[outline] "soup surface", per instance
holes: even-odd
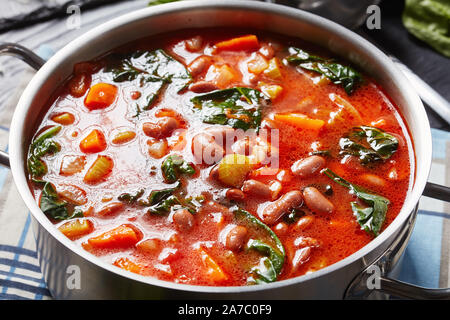
[[[374,81],[346,62],[335,58],[330,53],[299,40],[266,33],[244,32],[231,29],[192,30],[143,39],[120,48],[95,60],[76,64],[72,76],[56,92],[30,146],[28,158],[30,185],[42,210],[67,237],[101,259],[131,272],[179,283],[214,286],[236,286],[266,283],[298,276],[324,268],[352,254],[368,243],[390,224],[400,211],[410,185],[413,157],[408,131],[395,105]]]

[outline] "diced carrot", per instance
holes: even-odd
[[[51,119],[51,120],[62,125],[69,125],[74,123],[75,119],[74,115],[70,113],[66,112],[62,113],[61,113],[54,115]]]
[[[104,249],[113,248],[125,248],[133,246],[139,241],[138,233],[131,227],[127,225],[121,225],[113,229],[105,232],[97,236],[88,239],[88,243],[91,247],[96,248]]]
[[[116,259],[113,264],[118,267],[125,270],[135,273],[139,274],[142,270],[142,267],[136,263],[125,257],[121,257],[123,258]]]
[[[87,153],[95,153],[100,152],[106,149],[107,146],[104,134],[99,130],[97,129],[93,129],[89,134],[89,135],[84,138],[80,143],[80,148],[82,152]]]
[[[70,155],[65,155],[62,160],[60,168],[60,175],[67,176],[69,176],[80,172],[83,170],[86,163],[86,157],[84,156]]]
[[[113,143],[116,144],[122,144],[130,141],[133,140],[136,135],[136,133],[132,131],[126,130],[128,131],[121,131],[116,134],[115,135],[112,140]]]
[[[199,251],[201,258],[202,262],[206,269],[206,273],[208,276],[208,278],[215,282],[220,282],[225,280],[229,278],[226,274],[213,258],[202,248],[200,248]]]
[[[74,185],[68,184],[62,184],[57,186],[58,195],[60,196],[71,203],[75,204],[76,205],[82,205],[87,203],[86,191]]]
[[[289,113],[291,114],[275,114],[274,116],[274,120],[277,121],[292,125],[296,127],[301,129],[314,130],[320,130],[323,126],[326,123],[322,120],[318,119],[312,119],[303,114]]]
[[[116,97],[118,90],[116,86],[111,84],[105,83],[99,83],[92,86],[89,90],[84,102],[86,107],[91,110],[99,109],[103,109],[111,105],[114,101]]]
[[[101,216],[109,216],[114,214],[118,212],[123,209],[124,206],[123,203],[119,202],[113,202],[103,207],[97,214]]]
[[[92,232],[94,228],[92,221],[91,221],[87,219],[75,219],[67,222],[62,225],[58,228],[65,236],[72,240],[73,240],[81,236],[88,234]]]
[[[99,182],[105,178],[108,174],[110,174],[114,165],[113,161],[110,157],[101,155],[100,154],[88,170],[84,178],[84,182],[89,183],[95,183]]]
[[[215,44],[216,51],[223,51],[227,50],[228,51],[255,50],[259,48],[259,43],[257,37],[254,35],[247,35],[223,41]]]

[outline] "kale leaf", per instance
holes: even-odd
[[[71,219],[77,217],[83,217],[83,214],[81,210],[75,210],[71,213],[69,213],[68,202],[59,199],[58,195],[54,187],[50,182],[46,182],[43,188],[39,205],[42,211],[49,217],[56,220],[62,220]]]
[[[237,219],[243,219],[246,223],[255,227],[263,229],[275,243],[275,247],[272,246],[259,239],[250,239],[247,244],[246,250],[256,250],[265,256],[260,261],[259,265],[252,268],[250,272],[256,277],[249,279],[249,283],[254,282],[257,284],[264,283],[268,283],[276,281],[283,268],[285,257],[285,250],[281,242],[274,232],[266,225],[250,213],[236,206],[230,208]]]
[[[331,179],[337,183],[349,189],[357,197],[363,202],[369,206],[367,207],[362,207],[356,202],[351,202],[351,207],[357,221],[363,230],[378,237],[386,217],[386,213],[390,202],[387,198],[371,193],[360,187],[350,183],[327,168],[322,171]]]
[[[259,129],[262,117],[262,108],[271,101],[259,91],[254,89],[242,87],[236,87],[227,89],[214,91],[194,96],[191,100],[194,104],[195,108],[201,111],[203,122],[211,124],[229,125],[233,128],[247,130],[251,128],[255,129]]]
[[[108,57],[107,62],[106,71],[112,73],[113,81],[117,82],[132,81],[136,82],[136,85],[141,88],[143,95],[138,101],[142,106],[138,109],[148,110],[152,105],[155,100],[163,91],[166,86],[173,88],[178,92],[186,88],[192,80],[191,75],[184,65],[169,55],[163,49],[158,49],[153,51],[138,51],[131,54],[112,54]]]
[[[184,174],[191,175],[195,174],[195,168],[190,164],[184,160],[181,156],[177,155],[169,155],[163,162],[161,167],[165,181],[168,183],[173,183],[177,181],[180,176]]]
[[[290,55],[285,59],[290,63],[297,65],[304,69],[316,72],[325,76],[335,84],[340,85],[344,88],[347,94],[352,94],[358,84],[359,85],[363,80],[362,75],[352,67],[343,65],[330,60],[324,59],[318,56],[312,55],[298,48],[290,47],[289,49]]]
[[[397,150],[398,146],[398,139],[380,129],[367,126],[360,126],[354,128],[352,132],[348,134],[348,136],[340,139],[339,143],[341,150],[341,154],[349,154],[358,157],[362,164],[366,164],[381,160],[389,159]]]
[[[62,126],[54,126],[49,128],[36,137],[31,144],[29,151],[27,162],[28,171],[34,179],[41,177],[47,173],[47,167],[45,163],[42,159],[42,157],[48,154],[53,154],[60,151],[61,147],[57,142],[51,139],[54,136],[60,132]]]

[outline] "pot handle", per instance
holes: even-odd
[[[13,43],[1,42],[0,40],[0,55],[10,55],[18,58],[22,60],[32,67],[33,69],[38,70],[46,61],[40,57],[36,54],[30,50],[18,44]],[[9,167],[10,166],[8,153],[4,152],[5,151],[0,151],[0,164],[4,166]]]
[[[398,252],[400,247],[404,245],[405,247],[410,235],[405,233],[397,243],[394,248],[390,248],[385,252],[373,263],[366,268],[359,274],[355,277],[348,287],[344,296],[345,299],[359,299],[368,297],[374,290],[400,298],[413,299],[423,299],[446,300],[450,299],[450,288],[427,288],[414,285],[390,278],[381,274],[386,273],[392,266],[393,255]],[[450,188],[433,183],[427,181],[423,194],[425,196],[448,202],[450,202]],[[379,271],[379,274],[374,274]]]

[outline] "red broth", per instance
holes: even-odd
[[[208,29],[173,33],[144,39],[120,48],[93,61],[75,65],[73,75],[57,91],[30,147],[29,162],[30,185],[41,208],[62,232],[78,245],[107,262],[129,271],[173,282],[214,286],[236,286],[274,281],[295,277],[324,268],[352,254],[367,244],[393,221],[400,211],[411,182],[414,158],[408,130],[396,106],[379,85],[363,73],[350,89],[341,81],[285,58],[293,56],[292,46],[308,52],[309,66],[350,66],[344,60],[332,60],[329,52],[302,41],[273,34],[225,29]],[[214,128],[222,132],[247,125],[253,120],[272,137],[275,129],[279,136],[278,147],[271,145],[272,140],[251,140],[245,151],[225,150],[215,163],[201,163],[193,156],[193,138]],[[249,98],[231,99],[237,109],[225,108],[218,118],[206,120],[209,105],[191,101],[195,97],[230,88],[249,88],[260,92],[258,103],[250,103],[261,110],[261,119],[239,107]],[[330,178],[331,171],[365,192],[390,200],[386,212],[374,212],[373,203]],[[170,62],[170,76],[165,78],[163,69],[146,69],[151,64],[139,53],[125,63],[123,59],[133,52],[152,52],[157,49],[165,50],[152,63]],[[363,135],[387,134],[389,139],[376,142],[388,145],[377,154]],[[358,222],[355,215],[357,208],[372,214],[373,220]],[[279,160],[278,167],[272,168],[260,162],[270,154]],[[50,128],[55,130],[39,145],[39,134]],[[244,164],[227,166],[225,159],[245,159]],[[382,226],[370,222],[386,214]],[[353,141],[350,149],[345,149],[343,137]],[[175,154],[171,166],[166,160]]]

